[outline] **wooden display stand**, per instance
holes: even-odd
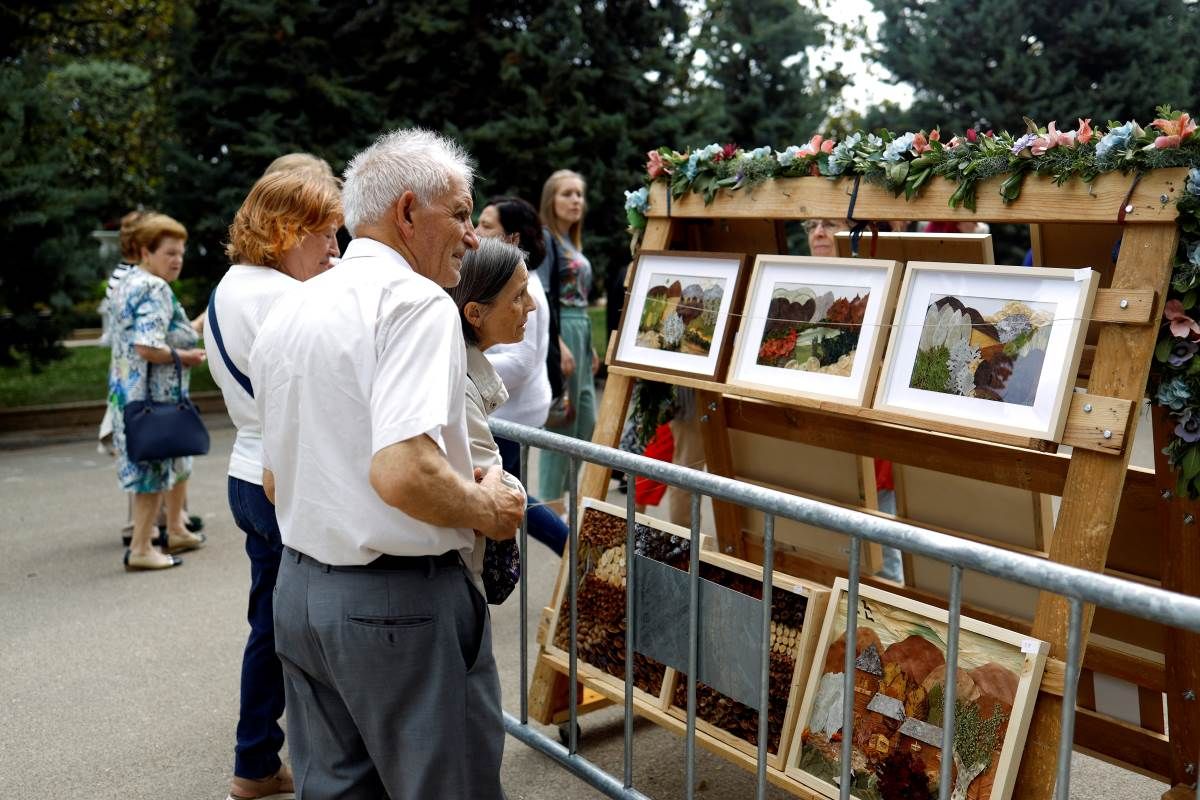
[[[1178,240],[1173,199],[1183,190],[1186,169],[1152,171],[1135,184],[1130,176],[1108,174],[1087,185],[1076,182],[1061,187],[1046,179],[1028,178],[1019,202],[1003,204],[996,179],[979,186],[976,213],[947,207],[952,184],[938,180],[910,203],[864,181],[854,206],[856,219],[977,221],[1031,224],[1039,262],[1056,266],[1092,265],[1102,273],[1080,380],[1087,393],[1074,394],[1063,442],[1071,453],[1058,452],[1058,444],[914,420],[896,414],[779,397],[734,395],[726,385],[610,367],[593,442],[616,447],[635,378],[658,380],[696,388],[709,472],[734,476],[731,429],[1062,498],[1056,526],[1043,546],[1032,548],[943,528],[934,529],[1096,572],[1105,570],[1184,593],[1200,596],[1200,504],[1173,497],[1174,478],[1159,455],[1155,471],[1129,468],[1129,444],[1147,380]],[[1147,712],[1138,726],[1089,710],[1088,680],[1081,681],[1075,747],[1176,786],[1195,784],[1200,737],[1200,636],[1158,626],[1158,649],[1137,644],[1145,622],[1105,620],[1104,637],[1090,638],[1095,608],[1087,606],[1084,614],[1085,675],[1108,675],[1138,686]],[[710,206],[695,194],[671,201],[662,183],[653,186],[643,249],[770,253],[782,250],[784,220],[845,217],[853,182],[804,178],[772,181],[751,191],[721,192]],[[1043,639],[1052,646],[1013,797],[1038,800],[1052,796],[1059,730],[1068,610],[1065,599],[1043,594],[1033,602],[1032,615],[1007,613],[998,604],[963,605],[965,614]],[[541,652],[530,689],[530,717],[548,724],[562,711],[567,693],[562,661]],[[743,510],[732,504],[713,502],[719,550],[756,563],[762,562],[762,538],[746,534]],[[774,560],[778,571],[829,585],[846,567],[806,558],[780,546]],[[1118,234],[1123,238],[1117,263],[1074,260],[1070,252],[1105,241],[1109,251]],[[583,471],[582,496],[605,498],[610,471],[588,463]],[[944,591],[897,586],[863,575],[866,582],[945,608]],[[753,770],[754,757],[698,736],[699,744]],[[638,712],[682,733],[681,721],[635,702]],[[815,796],[774,769],[769,779],[800,797]],[[1155,434],[1159,450],[1171,430],[1165,417],[1155,416]],[[1122,563],[1109,565],[1110,544],[1116,542]],[[618,701],[621,694],[585,683],[587,687]],[[1163,724],[1162,695],[1167,697],[1169,725]],[[1022,588],[1004,583],[998,592]]]

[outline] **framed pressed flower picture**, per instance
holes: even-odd
[[[882,379],[874,407],[911,416],[1047,440],[1061,440],[1073,380],[1077,371],[1085,332],[1095,294],[1097,273],[1090,269],[1060,269],[915,262],[907,266]]]
[[[1005,800],[1011,797],[1049,647],[1047,643],[962,615],[956,663],[948,663],[950,636],[947,611],[869,586],[859,586],[857,607],[849,606],[847,579],[835,580],[787,760],[786,773],[824,798],[839,798],[843,740],[851,739],[850,797],[859,800],[895,797],[930,800],[938,797],[941,761],[953,758],[951,797]],[[947,680],[952,670],[955,676],[955,724],[950,754],[943,751]],[[844,697],[848,651],[854,647],[850,698]],[[843,728],[843,702],[852,703],[851,729]],[[852,642],[847,635],[851,613],[856,627]]]
[[[628,300],[623,311],[613,364],[716,381],[722,380],[732,333],[732,311],[740,295],[745,257],[739,254],[643,252],[637,261]]]
[[[728,379],[731,388],[769,393],[771,399],[786,401],[786,397],[802,397],[860,406],[867,402],[879,369],[879,363],[901,269],[895,261],[762,255],[756,259]]]

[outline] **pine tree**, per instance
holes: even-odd
[[[1145,122],[1157,103],[1181,105],[1191,101],[1195,68],[1189,55],[1192,28],[1183,0],[1089,0],[1057,5],[1032,4],[1011,0],[871,0],[886,17],[879,34],[878,61],[897,78],[916,87],[916,101],[907,112],[891,107],[871,117],[868,124],[913,129],[938,125],[957,131],[975,125],[1023,131],[1022,115],[1044,124],[1053,119],[1070,128],[1080,116],[1098,121],[1139,119]]]
[[[59,342],[73,325],[72,305],[87,294],[102,272],[95,242],[88,237],[106,195],[101,188],[84,189],[73,177],[67,152],[61,145],[66,139],[63,110],[46,101],[44,87],[48,67],[44,62],[27,58],[20,62],[0,65],[0,96],[5,100],[0,118],[0,138],[6,145],[0,152],[0,238],[5,244],[9,263],[0,282],[0,364],[14,364],[20,354],[26,354],[33,369],[62,354]]]

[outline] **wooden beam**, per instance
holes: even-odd
[[[1118,454],[1125,448],[1134,404],[1129,400],[1099,396],[1086,393],[1072,393],[1062,442],[1076,449],[1086,449],[1103,453]]]
[[[1152,315],[1154,310],[1156,293],[1151,290],[1119,290],[1102,288],[1097,290],[1091,316],[1092,321],[1126,324],[1149,324],[1155,321]]]
[[[722,398],[719,394],[700,391],[696,393],[696,408],[694,413],[698,414],[706,462],[708,471],[714,474],[729,477],[734,475],[734,465]],[[739,558],[744,558],[741,511],[738,505],[713,498],[712,503],[719,552]]]
[[[1091,710],[1077,709],[1074,744],[1075,748],[1099,759],[1159,780],[1167,780],[1169,767],[1169,744],[1166,736]],[[1056,699],[1042,694],[1041,699],[1047,701]],[[1021,792],[1021,785],[1019,778],[1016,792]],[[1031,740],[1027,738],[1027,752]]]
[[[592,439],[594,443],[613,448],[618,446],[633,385],[632,378],[610,372],[606,382]],[[583,466],[580,496],[604,500],[607,496],[611,470],[606,467],[588,462]]]
[[[1114,456],[1081,449],[1072,454],[1058,522],[1048,551],[1052,561],[1097,572],[1104,568],[1127,472],[1129,448]],[[1144,393],[1157,335],[1157,327],[1108,325],[1101,330],[1089,383],[1090,393],[1139,402]],[[1162,313],[1162,296],[1168,284],[1179,235],[1174,223],[1127,227],[1113,280],[1114,289],[1148,289],[1159,293],[1153,317]],[[1014,796],[1018,800],[1042,800],[1053,793],[1062,700],[1042,695],[1036,703]],[[1065,658],[1069,607],[1065,598],[1042,593],[1031,634],[1050,643],[1052,656]],[[1082,634],[1085,647],[1095,609],[1088,605],[1084,610]]]
[[[898,200],[886,187],[861,181],[853,215],[860,220],[975,220],[999,223],[1038,223],[1071,222],[1115,223],[1134,179],[1128,175],[1108,172],[1089,185],[1075,179],[1060,187],[1049,178],[1027,177],[1018,202],[1006,204],[998,191],[1003,178],[993,178],[979,185],[975,211],[949,208],[948,200],[956,188],[953,182],[935,177],[925,184],[920,196],[906,203]],[[651,188],[649,218],[801,219],[846,217],[854,184],[852,179],[829,180],[822,177],[772,180],[750,190],[720,190],[714,203],[706,206],[702,196],[693,193],[668,201],[667,185],[659,181]],[[1125,217],[1126,224],[1173,222],[1176,216],[1174,196],[1183,190],[1187,169],[1163,169],[1144,174],[1129,201],[1133,208]]]
[[[1177,473],[1172,471],[1162,450],[1170,440],[1175,423],[1162,407],[1154,407],[1152,415],[1156,469],[1160,489],[1172,492],[1170,501],[1159,501],[1158,527],[1164,536],[1163,546],[1162,585],[1166,589],[1194,596],[1200,595],[1200,502],[1176,496],[1173,491]],[[1168,627],[1165,632],[1166,692],[1171,750],[1171,780],[1175,783],[1195,783],[1200,766],[1200,635]]]

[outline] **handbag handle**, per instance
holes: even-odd
[[[180,387],[180,401],[187,399],[187,394],[183,387],[182,376],[182,364],[177,352],[174,347],[168,347],[169,352],[173,360],[176,374],[177,385]],[[144,400],[148,403],[152,402],[152,398],[150,382],[151,370],[156,365],[147,360],[147,370]]]

